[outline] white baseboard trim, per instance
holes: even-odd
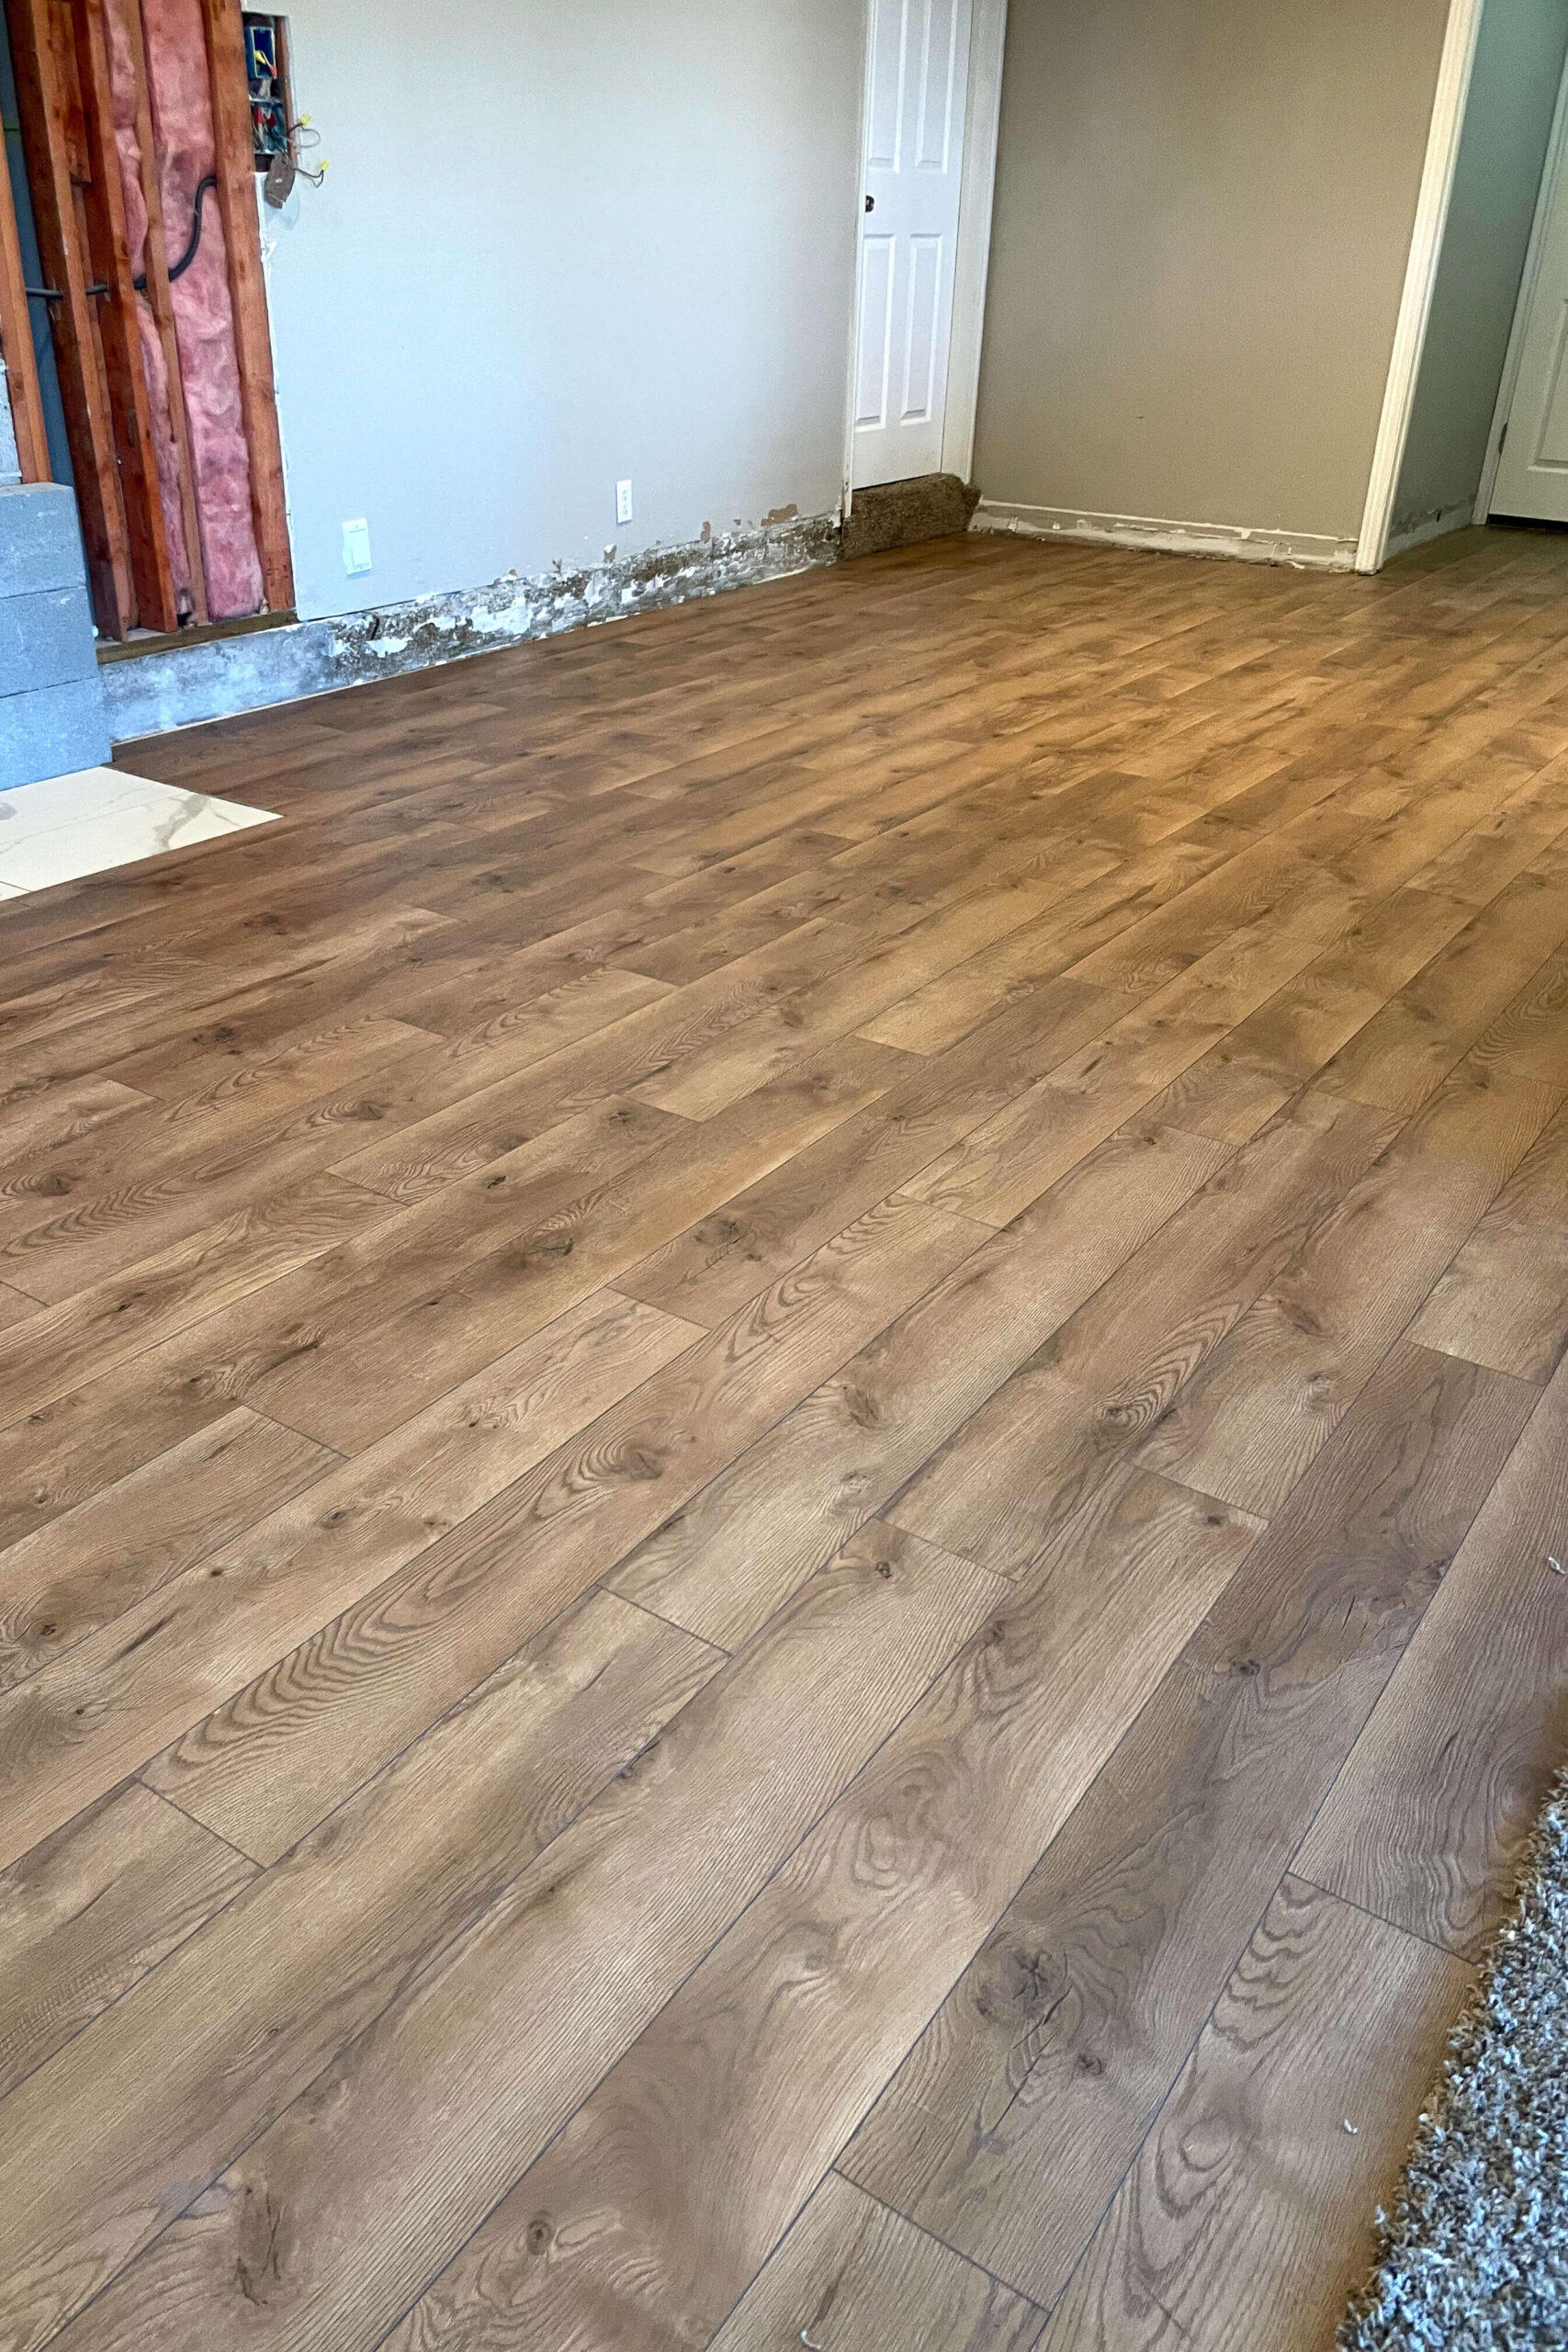
[[[1339,571],[1353,570],[1358,541],[1324,535],[1089,512],[1082,509],[1013,504],[982,498],[971,526],[973,530],[1192,555],[1213,556]]]
[[[1384,560],[1425,544],[1457,529],[1470,526],[1473,522],[1475,500],[1472,497],[1461,504],[1441,510],[1409,526],[1395,526],[1391,531],[1384,551]]]

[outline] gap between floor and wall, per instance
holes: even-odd
[[[834,514],[781,519],[573,571],[558,570],[338,616],[204,635],[203,641],[149,650],[118,647],[102,667],[112,735],[118,742],[295,701],[773,580],[810,569],[963,530],[967,511],[971,530],[1342,571],[1353,569],[1356,541],[1311,534],[1003,504],[980,498],[954,478],[933,477],[950,494],[937,500],[904,499],[918,484],[886,486],[898,514],[859,529]],[[856,507],[868,509],[886,493],[862,492]]]

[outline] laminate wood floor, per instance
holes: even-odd
[[[136,773],[281,811],[279,823],[0,907],[0,2352],[1306,2352],[1327,2345],[1544,1788],[1567,1750],[1568,1293],[1568,538],[1495,530],[1449,537],[1375,579],[960,538],[125,750]]]

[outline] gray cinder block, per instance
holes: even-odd
[[[63,484],[0,484],[0,598],[83,583],[85,568],[73,492]]]
[[[62,587],[0,598],[0,697],[32,691],[94,675],[97,667],[96,644],[88,598],[82,587]]]
[[[73,492],[60,484],[0,485],[0,790],[104,763],[110,749],[106,707],[85,582],[85,566]]]
[[[0,698],[0,789],[6,789],[107,763],[110,747],[103,691],[96,673],[91,677]]]

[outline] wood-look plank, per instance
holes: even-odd
[[[1059,884],[1054,879],[1034,883],[1021,880],[973,896],[862,952],[846,969],[789,995],[705,1048],[682,1058],[671,1072],[645,1080],[636,1090],[637,1098],[705,1120],[728,1102],[776,1077],[814,1048],[858,1028],[863,1021],[943,966],[969,956],[976,944],[1016,928],[1059,895]]]
[[[1556,1725],[1551,1593],[1472,1551],[1504,1457],[1495,1541],[1551,1550],[1557,1481],[1518,1431],[1551,1419],[1563,1327],[1558,1138],[1568,1090],[1568,561],[1550,535],[1469,531],[1361,581],[966,537],[134,746],[128,766],[283,812],[250,834],[8,905],[0,1027],[0,1526],[27,1678],[0,1697],[7,1826],[47,1894],[21,1980],[33,2018],[54,2017],[0,2116],[24,2159],[0,2206],[0,2341],[72,2346],[673,2344],[757,2339],[1028,2346],[1125,2178],[1174,2177],[1156,2120],[1326,1788],[1363,1799],[1336,1849],[1371,1908],[1472,1951]],[[1171,2310],[1229,2316],[1280,2256],[1311,2285],[1350,2260],[1382,2181],[1333,2190],[1304,2253],[1294,2188],[1272,2253],[1243,2227],[1270,2193],[1244,2187]],[[1314,2065],[1311,2004],[1280,2029],[1281,2075]],[[1381,2022],[1412,2083],[1424,2009]],[[1398,1690],[1416,1790],[1382,1756]],[[237,1876],[207,1916],[203,1856]],[[1122,2275],[1100,2239],[1078,2278]]]
[[[986,948],[917,988],[861,1024],[860,1034],[914,1052],[935,1053],[953,1045],[1007,1001],[1049,985],[1089,952],[1098,930],[1129,922],[1190,886],[1210,863],[1201,853],[1182,845],[1111,865],[1106,873],[1080,884],[1059,902]]]
[[[1417,1935],[1470,1957],[1479,1957],[1506,1903],[1522,1849],[1568,1746],[1568,1374],[1560,1370],[1548,1387],[1426,1619],[1300,1851],[1302,1873]]]
[[[339,1584],[328,1607],[321,1578],[312,1581],[309,1637],[298,1644],[259,1640],[260,1675],[236,1675],[231,1695],[149,1768],[149,1777],[195,1814],[265,1860],[280,1851],[399,1746],[613,1564],[737,1447],[970,1250],[975,1235],[929,1212],[891,1207],[858,1222],[723,1330],[700,1340],[531,1469],[520,1460],[510,1483],[439,1541],[377,1562],[382,1573]],[[644,1309],[637,1317],[670,1332],[670,1319]]]
[[[1335,1214],[1388,1136],[1385,1117],[1325,1096],[1310,1096],[1213,1174],[1195,1196],[1021,1366],[1005,1385],[927,1463],[887,1511],[896,1522],[1010,1575],[1021,1571],[1111,1467],[1162,1422],[1306,1238]]]
[[[630,2041],[996,1603],[997,1580],[915,1545],[864,1544],[815,1580],[746,1654],[675,1714],[671,1693],[649,1718],[649,1675],[628,1661],[615,1691],[641,1735],[592,1744],[593,1802],[567,1827],[558,1801],[546,1825],[507,1801],[512,1786],[562,1740],[552,1710],[501,1708],[517,1763],[498,1771],[486,1757],[462,1790],[449,1786],[440,1741],[428,1741],[254,1889],[270,1931],[241,1905],[206,1932],[13,2096],[52,2113],[49,2162],[0,2219],[10,2340],[30,2346],[82,2306],[139,2245],[147,2250],[62,2336],[70,2347],[203,2345],[240,2324],[276,2340],[323,2328],[373,2343]],[[628,1613],[692,1675],[692,1639],[601,1595],[580,1620],[596,1637],[562,1635],[583,1706],[597,1722],[606,1638],[625,1650]],[[288,2261],[272,2262],[245,2167],[319,2167],[320,2189],[292,2191]],[[300,2226],[321,2199],[357,2209],[339,2260]],[[213,2001],[229,1934],[266,1960],[244,1968],[243,2006]],[[622,1962],[582,1998],[584,1937]],[[148,2065],[176,2019],[188,2023],[171,2068]],[[226,2062],[230,2098],[219,2112],[207,2095],[210,2066]],[[364,2159],[377,2151],[400,2179],[389,2202]],[[527,1952],[527,2030],[519,2031],[516,1969]],[[298,1940],[308,1932],[319,1959],[306,1987]],[[633,1772],[621,1770],[663,1720],[666,1727]],[[223,2169],[269,2116],[277,2118],[230,2171]],[[434,2046],[445,2054],[434,2072],[414,2052]],[[344,1826],[366,1825],[348,1860]],[[447,1867],[430,1871],[433,1838]],[[490,1835],[468,1835],[476,1810]]]
[[[1026,1008],[988,1022],[956,1046],[924,1059],[857,1113],[619,1276],[620,1286],[677,1314],[709,1324],[722,1320],[834,1230],[897,1189],[1028,1081],[1103,1028],[1115,1001],[1074,981],[1064,981]]]
[[[1472,1979],[1463,1963],[1290,1879],[1272,1901],[1134,2168],[1040,2340],[1041,2352],[1126,2352],[1170,2341],[1172,2330],[1217,2352],[1288,2352],[1327,2340],[1372,2258],[1374,2210],[1392,2195],[1419,2108]]]
[[[1552,958],[1455,1066],[1390,1148],[1314,1233],[1147,1438],[1140,1459],[1266,1514],[1321,1446],[1387,1346],[1403,1331],[1568,1091],[1568,960]]]
[[[1274,1520],[994,1929],[840,2161],[850,2177],[1038,2301],[1054,2303],[1156,2112],[1261,1910],[1409,1641],[1533,1405],[1524,1385],[1408,1346],[1395,1351]]]
[[[950,1432],[984,1401],[1048,1332],[1057,1328],[1223,1164],[1224,1148],[1169,1130],[1137,1125],[1115,1136],[1009,1228],[990,1238],[767,1431],[633,1551],[610,1579],[615,1589],[728,1648],[744,1639],[868,1517],[876,1512]]]
[[[828,2352],[904,2352],[917,2343],[923,2352],[1031,2352],[1044,2315],[917,2228],[830,2172],[712,2342],[712,2352],[783,2352],[783,2347],[806,2339]],[[441,2338],[429,2331],[422,2307],[389,2341],[389,2352],[432,2352]]]
[[[38,1312],[40,1302],[6,1285],[0,1285],[0,1330]]]
[[[1325,1082],[1365,1101],[1413,1112],[1562,943],[1568,929],[1568,894],[1564,890],[1561,860],[1541,859],[1498,893],[1327,1065]]]
[[[115,1080],[91,1080],[62,1090],[21,1090],[14,1099],[0,1098],[0,1184],[7,1197],[11,1184],[23,1180],[20,1164],[30,1156],[73,1146],[97,1129],[131,1113],[146,1110],[150,1098],[146,1093]]]
[[[343,1260],[346,1281],[340,1289],[313,1281],[275,1293],[266,1306],[292,1311],[289,1340],[308,1337],[246,1392],[258,1406],[348,1451],[370,1442],[525,1332],[541,1328],[684,1227],[698,1211],[760,1176],[886,1089],[886,1051],[846,1041],[698,1126],[635,1101],[616,1099],[558,1126],[461,1183],[403,1212],[382,1247]]]
[[[596,2326],[629,2347],[704,2341],[781,2236],[983,1932],[979,1923],[1010,1893],[1253,1540],[1256,1521],[1136,1472],[1121,1478],[947,1672],[608,2075],[558,2140],[528,2169],[423,2301],[422,2316],[460,2342],[501,2287],[513,2339],[565,2343]],[[524,2252],[537,2215],[548,2215],[550,2261],[529,2263]]]
[[[0,1690],[7,1689],[208,1555],[322,1476],[339,1459],[332,1451],[239,1408],[0,1553]]]
[[[687,1328],[639,1304],[607,1297],[589,1301],[361,1456],[342,1465],[221,1549],[160,1584],[0,1698],[0,1779],[7,1792],[0,1853],[15,1857],[140,1766],[266,1668],[471,1515],[693,1337]]]
[[[124,1271],[35,1313],[0,1336],[0,1427],[67,1396],[88,1374],[100,1374],[231,1303],[244,1299],[339,1248],[387,1216],[390,1205],[379,1196],[330,1175],[318,1175],[275,1200],[264,1200]]]
[[[1190,1126],[1237,1142],[1244,1141],[1317,1075],[1333,1057],[1472,918],[1465,902],[1411,885],[1382,899],[1350,923],[1342,936],[1176,1079],[1166,1107]]]
[[[0,2098],[58,2051],[256,1876],[255,1865],[134,1781],[87,1810],[0,1877]]]
[[[4,2311],[10,2341],[29,2343],[62,2324],[130,2254],[184,2210],[211,2177],[402,1988],[417,1984],[421,1965],[471,1926],[593,1798],[640,1756],[709,1678],[717,1657],[686,1636],[604,1596],[593,1596],[514,1659],[356,1802],[243,1894],[16,2090],[4,2109],[9,2126],[25,2131],[28,2113],[53,2117],[44,2166],[7,2201]],[[225,2078],[225,2099],[215,2107],[207,2091],[214,2068]]]
[[[1568,1114],[1560,1112],[1549,1124],[1438,1282],[1412,1326],[1412,1337],[1427,1345],[1541,1383],[1551,1377],[1568,1346]]]

